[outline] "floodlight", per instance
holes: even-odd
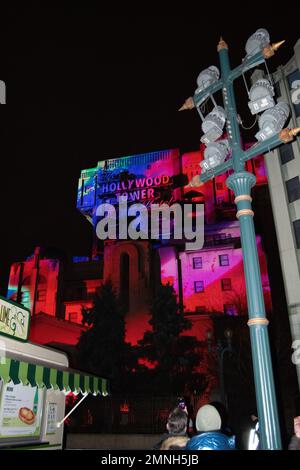
[[[283,129],[285,123],[289,115],[289,107],[287,103],[283,102],[279,102],[277,105],[272,108],[267,110],[260,116],[258,124],[260,129],[255,136],[257,140],[262,141],[267,139],[274,135]]]
[[[252,86],[249,93],[250,103],[249,101],[248,105],[253,115],[266,110],[267,109],[274,107],[275,103],[273,98],[274,94],[274,88],[267,79],[258,79]]]
[[[215,106],[213,110],[207,115],[202,123],[202,129],[204,134],[201,138],[201,142],[206,145],[210,143],[215,141],[222,136],[223,130],[224,125],[226,120],[226,114],[224,108],[220,106]]]
[[[220,74],[219,69],[215,66],[211,66],[201,72],[198,76],[197,81],[198,88],[196,89],[195,94],[198,94],[217,81],[218,81]]]
[[[261,28],[256,31],[253,35],[251,35],[247,41],[245,48],[248,57],[252,56],[259,52],[266,46],[270,43],[270,37],[268,31],[265,29]]]
[[[201,169],[202,167],[202,172],[205,172],[213,168],[217,167],[220,163],[224,162],[229,152],[229,145],[227,139],[216,142],[209,143],[206,148],[204,152],[204,160],[200,164]]]

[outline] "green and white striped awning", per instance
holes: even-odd
[[[92,393],[95,395],[99,394],[104,396],[109,395],[109,381],[106,379],[84,374],[81,372],[68,369],[64,370],[37,364],[33,364],[6,357],[0,365],[0,376],[6,384],[11,380],[15,384],[21,383],[24,385],[38,386],[40,388],[44,387],[67,392],[82,393]]]

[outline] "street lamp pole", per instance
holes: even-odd
[[[253,146],[247,151],[243,151],[241,142],[233,84],[234,80],[248,70],[260,63],[264,62],[265,58],[271,57],[282,43],[267,46],[261,51],[247,59],[235,69],[231,70],[228,53],[228,46],[221,37],[218,48],[221,70],[221,78],[201,92],[188,99],[180,110],[190,109],[202,103],[204,98],[222,89],[224,107],[227,115],[227,131],[229,146],[232,152],[232,158],[201,174],[200,179],[202,183],[233,168],[233,173],[226,179],[226,184],[235,193],[235,201],[240,228],[247,296],[250,334],[257,406],[260,425],[260,444],[262,449],[276,450],[281,448],[281,439],[270,350],[268,331],[268,322],[266,315],[253,219],[254,213],[251,206],[251,189],[256,183],[255,176],[245,170],[245,161],[272,149],[285,142],[290,142],[300,129],[284,129],[279,133]]]
[[[237,217],[240,224],[241,242],[243,254],[244,268],[247,292],[247,297],[250,333],[257,405],[260,427],[262,449],[281,449],[281,439],[275,391],[269,341],[268,332],[268,321],[266,317],[255,233],[253,219],[254,213],[251,207],[251,188],[257,183],[254,174],[245,171],[245,164],[242,160],[243,151],[240,137],[233,86],[233,82],[230,78],[230,70],[228,50],[224,41],[220,41],[218,48],[220,59],[221,71],[224,82],[223,89],[223,97],[228,116],[228,124],[227,128],[232,150],[232,156],[234,173],[228,177],[226,183],[229,188],[233,190],[237,207]]]

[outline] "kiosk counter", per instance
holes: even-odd
[[[12,326],[12,335],[8,328],[1,328],[1,319],[4,319],[2,306],[12,305],[13,316],[16,317],[16,313],[24,314],[28,321],[23,321],[23,325],[29,327],[30,313],[20,305],[0,297],[0,448],[62,449],[63,437],[63,422],[65,415],[65,408],[66,396],[69,392],[107,396],[109,392],[109,385],[108,380],[70,369],[67,355],[54,349],[27,342],[28,332],[25,334],[21,327],[16,328],[12,320],[12,315],[6,315],[6,324]],[[18,331],[23,333],[18,335]]]

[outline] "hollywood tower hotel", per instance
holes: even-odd
[[[201,250],[187,250],[184,241],[174,240],[113,240],[99,241],[94,232],[93,251],[88,263],[85,258],[80,282],[85,294],[72,298],[64,296],[66,281],[63,276],[56,275],[60,302],[48,315],[48,320],[59,317],[63,321],[57,322],[55,328],[46,327],[45,316],[47,302],[53,294],[53,280],[47,271],[41,278],[43,282],[43,296],[34,304],[35,328],[35,340],[50,342],[56,340],[45,335],[46,330],[54,334],[56,328],[65,328],[64,342],[74,343],[77,332],[68,340],[66,333],[71,324],[79,328],[81,321],[81,309],[91,305],[93,295],[101,283],[110,280],[121,297],[126,308],[126,333],[128,341],[135,343],[141,338],[148,325],[151,300],[159,283],[171,283],[184,307],[184,314],[190,318],[193,326],[189,333],[203,340],[210,325],[211,314],[238,316],[246,313],[246,298],[239,227],[232,193],[225,185],[226,175],[220,176],[196,188],[187,184],[200,170],[199,162],[203,159],[203,149],[181,154],[178,148],[100,161],[95,168],[83,170],[79,180],[77,208],[95,229],[97,222],[96,210],[99,204],[106,202],[117,206],[119,196],[125,192],[129,202],[137,202],[145,204],[164,202],[171,204],[177,202],[203,203],[205,208],[205,243]],[[271,308],[270,291],[265,257],[258,234],[257,241],[267,311]],[[258,185],[266,185],[266,177],[263,157],[258,157],[252,161],[247,162],[248,170],[255,173]],[[12,266],[10,280],[10,296],[17,295],[14,286],[22,285],[22,279],[29,268],[24,262],[22,275],[16,265]],[[92,270],[98,266],[93,277],[89,272],[89,265]],[[44,326],[39,326],[38,318],[40,317]],[[30,286],[26,295],[32,295]],[[60,270],[58,261],[54,269]],[[62,337],[57,333],[56,338]],[[78,287],[78,275],[76,281]]]

